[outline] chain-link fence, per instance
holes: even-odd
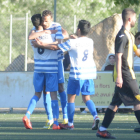
[[[10,15],[0,16],[0,49],[1,49],[0,54],[0,71],[25,71],[25,59],[26,53],[25,55],[26,39],[26,28],[28,28],[28,34],[32,27],[33,27],[30,19],[31,15],[28,15],[28,25],[26,22],[26,17],[22,17],[18,14],[14,14],[16,15],[12,15],[12,20]],[[99,17],[100,18],[93,19],[87,15],[77,16],[78,15],[69,16],[59,15],[59,19],[56,15],[56,22],[60,23],[64,29],[68,31],[69,34],[73,34],[75,31],[79,20],[84,19],[89,20],[91,23],[92,28],[89,37],[93,39],[95,44],[95,48],[94,57],[97,66],[97,70],[100,71],[102,66],[105,62],[106,56],[107,58],[108,53],[113,53],[114,49],[114,44],[115,36],[121,26],[120,18],[118,16],[114,15],[110,18],[104,20]],[[30,45],[29,41],[28,40],[27,55],[27,71],[33,71],[34,67],[33,51]]]

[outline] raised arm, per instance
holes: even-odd
[[[68,39],[69,37],[69,36],[68,32],[64,29],[62,27],[62,32],[64,39]]]

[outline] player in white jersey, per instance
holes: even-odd
[[[32,129],[32,126],[30,120],[30,114],[32,114],[37,102],[41,96],[41,92],[43,91],[44,84],[45,86],[45,93],[43,94],[44,104],[45,109],[48,116],[48,123],[46,127],[49,129],[51,124],[53,123],[53,117],[51,105],[51,101],[50,92],[53,93],[57,91],[58,89],[58,80],[57,76],[58,70],[58,61],[57,52],[55,51],[39,48],[34,48],[32,44],[30,45],[32,46],[34,53],[34,73],[33,82],[35,90],[35,94],[31,99],[26,113],[22,120],[24,124],[26,129]],[[42,19],[41,14],[34,14],[31,19],[33,24],[35,26],[35,30],[36,32],[40,32],[44,29],[43,28],[41,25],[41,21]],[[53,42],[51,35],[52,34],[41,34],[43,35],[38,38],[44,42]]]
[[[29,38],[32,39],[33,39],[41,35],[45,32],[49,30],[53,32],[51,32],[51,36],[53,39],[53,41],[58,41],[58,42],[63,39],[62,30],[62,28],[60,24],[58,23],[52,22],[52,15],[51,11],[47,10],[44,10],[42,14],[42,24],[45,31],[43,31],[38,33],[34,33],[30,34]],[[65,93],[63,84],[64,82],[64,75],[62,61],[63,55],[62,57],[63,52],[59,50],[58,52],[57,50],[58,58],[58,78],[59,88],[59,92],[61,103],[63,115],[63,120],[64,118],[63,124],[68,123],[67,112],[67,104],[66,93]],[[60,129],[57,119],[59,118],[59,108],[58,103],[57,96],[56,92],[54,93],[51,92],[52,105],[53,115],[54,120],[53,129]],[[33,42],[33,46],[38,46],[40,45],[35,42]],[[47,120],[46,125],[48,124],[48,121]],[[55,53],[57,52],[55,51],[54,51]],[[56,31],[58,32],[55,32]]]
[[[67,90],[68,98],[68,124],[60,124],[60,127],[64,129],[74,129],[73,120],[75,108],[75,103],[74,103],[76,95],[80,95],[80,91],[82,94],[82,98],[84,102],[88,108],[94,119],[94,124],[93,122],[92,130],[96,130],[98,129],[99,121],[95,105],[91,99],[90,100],[90,95],[93,95],[95,92],[93,79],[96,79],[96,67],[93,58],[93,40],[85,36],[89,33],[90,28],[90,24],[88,21],[84,20],[80,20],[78,25],[77,32],[78,38],[76,39],[70,39],[63,43],[58,45],[54,44],[51,45],[46,43],[42,42],[38,39],[35,40],[42,45],[42,48],[46,48],[54,50],[61,49],[63,52],[68,51],[69,53],[71,65],[69,78]]]

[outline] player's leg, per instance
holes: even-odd
[[[33,112],[36,106],[36,104],[40,98],[41,97],[41,93],[43,89],[44,75],[40,73],[34,73],[33,83],[34,85],[35,90],[35,94],[31,99],[28,106],[27,111],[24,117],[23,116],[23,120],[22,118],[24,124],[27,129],[32,129],[32,126],[30,122],[30,116]]]
[[[120,97],[119,96],[120,88],[116,87],[115,88],[115,93],[112,99],[112,101],[108,108],[107,109],[105,113],[105,115],[103,121],[96,134],[97,137],[100,137],[110,139],[115,139],[115,137],[110,134],[107,130],[107,129],[111,123],[119,106],[122,104],[122,101]]]
[[[60,124],[60,127],[63,129],[74,129],[74,121],[73,117],[74,119],[75,107],[75,103],[74,103],[76,95],[79,95],[80,91],[80,89],[79,80],[77,80],[69,79],[67,88],[68,100],[67,111],[68,111],[67,115],[68,113],[68,124]]]
[[[51,103],[53,115],[54,124],[53,125],[53,129],[60,129],[59,122],[58,124],[59,112],[59,108],[57,96],[57,91],[53,91],[55,92],[50,92],[51,96],[51,101],[52,99]],[[58,85],[58,84],[57,83],[57,85]]]
[[[134,106],[134,112],[136,117],[139,124],[140,125],[140,104],[138,104]],[[135,128],[134,131],[135,132],[136,132],[140,133],[140,127],[139,128]]]
[[[58,61],[58,90],[60,98],[61,105],[62,109],[63,117],[63,124],[67,124],[68,123],[67,110],[67,98],[66,93],[64,87],[64,70],[62,61]]]
[[[93,80],[91,79],[87,80],[80,80],[80,84],[81,88],[82,98],[83,100],[90,112],[93,117],[94,121],[92,128],[92,130],[97,130],[98,128],[99,123],[99,119],[96,109],[94,102],[90,99],[90,95],[93,95],[95,93],[94,84]]]
[[[46,129],[50,129],[50,128],[53,123],[53,116],[52,112],[51,101],[50,92],[46,92],[45,90],[45,86],[44,88],[43,93],[43,98],[45,110],[48,118],[44,127],[42,127]]]
[[[59,92],[60,99],[62,110],[63,118],[63,122],[61,123],[66,124],[68,123],[67,108],[67,97],[66,93],[64,89],[64,83],[60,83],[58,84],[59,88],[58,92]]]
[[[56,119],[55,121],[54,117],[58,119],[59,113],[58,115],[59,111],[57,97],[58,86],[58,82],[57,73],[46,73],[45,76],[45,90],[47,94],[50,90],[50,94],[49,96],[45,93],[44,98],[46,97],[47,99],[48,97],[49,103],[47,101],[46,105],[48,106],[45,107],[47,112],[48,111],[49,111],[50,117],[50,121],[47,120],[46,125],[47,128],[49,129],[53,123],[53,122],[56,123]],[[53,113],[53,121],[51,120],[52,116]],[[51,115],[51,111],[52,109],[52,113]]]

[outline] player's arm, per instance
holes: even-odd
[[[31,30],[31,32],[29,34],[28,39],[31,40],[36,38],[44,34],[44,33],[49,34],[54,34],[58,31],[56,30],[45,30],[38,32],[33,31],[35,30]]]
[[[69,37],[69,36],[68,32],[64,29],[62,27],[62,32],[64,39],[68,39]]]
[[[133,45],[133,49],[134,51],[136,56],[140,57],[140,48],[139,50],[135,44]]]
[[[116,53],[115,57],[116,65],[116,70],[117,74],[116,85],[121,88],[123,83],[122,76],[122,57],[123,53]]]
[[[37,37],[34,42],[33,40],[32,43],[35,48],[42,48],[52,50],[58,50],[59,49],[57,40],[56,42],[48,43],[40,41]]]

